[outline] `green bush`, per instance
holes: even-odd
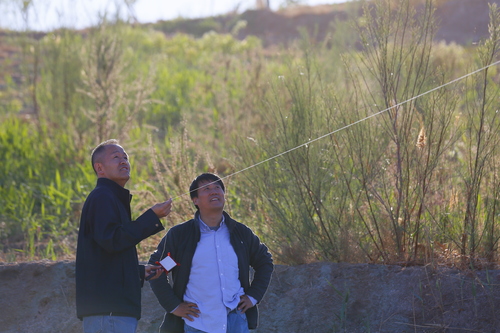
[[[493,65],[498,57],[498,8],[491,6],[490,38],[473,48],[434,42],[433,2],[427,0],[417,16],[411,2],[385,0],[366,3],[363,16],[355,16],[348,22],[334,22],[329,38],[322,44],[304,31],[302,39],[287,47],[263,48],[258,38],[236,39],[234,35],[203,31],[199,38],[181,34],[167,37],[154,28],[104,22],[84,33],[62,29],[38,38],[28,32],[13,36],[19,64],[2,64],[3,84],[0,94],[0,166],[0,237],[5,260],[73,257],[81,205],[96,181],[89,162],[91,149],[105,139],[118,138],[132,158],[132,178],[128,185],[135,197],[133,211],[136,215],[156,202],[174,197],[174,211],[166,220],[167,227],[190,218],[194,210],[187,194],[190,181],[200,172],[218,172],[228,184],[227,210],[237,219],[251,226],[270,248],[278,262],[296,264],[320,260],[362,262],[481,265],[498,261],[499,228],[498,133],[498,72]],[[139,244],[140,256],[146,259],[162,235],[157,235]],[[485,67],[478,72],[450,84],[451,80]]]

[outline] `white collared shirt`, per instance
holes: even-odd
[[[192,260],[191,272],[184,296],[184,301],[197,304],[201,315],[193,321],[185,321],[191,327],[211,333],[225,333],[227,329],[227,313],[236,308],[244,291],[239,280],[238,258],[230,242],[230,235],[224,217],[217,231],[210,228],[199,218],[201,236]]]

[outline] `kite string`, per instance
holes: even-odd
[[[333,131],[299,145],[280,153],[261,161],[221,178],[223,180],[229,178],[277,158],[305,146],[341,131],[376,116],[405,104],[440,89],[480,72],[485,70],[500,63],[500,60],[497,61],[460,77],[452,80],[446,83],[420,94],[380,111],[361,119],[337,129]],[[173,198],[173,200],[182,197],[191,193],[190,191]],[[198,190],[198,188],[194,190],[194,191]],[[216,182],[212,182],[211,184]]]

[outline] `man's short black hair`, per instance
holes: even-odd
[[[200,186],[198,185],[203,182],[216,183],[222,188],[223,192],[225,192],[225,187],[223,182],[221,178],[218,176],[212,173],[203,173],[195,178],[192,182],[189,190],[191,199],[198,197],[197,191]]]
[[[113,145],[119,145],[118,140],[114,139],[110,139],[101,143],[94,148],[91,155],[91,160],[92,168],[97,175],[97,171],[94,169],[94,165],[100,157],[100,156],[104,151],[106,146]]]

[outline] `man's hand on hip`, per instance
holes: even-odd
[[[247,295],[244,295],[240,296],[240,301],[237,308],[243,313],[244,313],[253,306],[253,304],[249,297]]]
[[[199,317],[200,312],[196,304],[194,303],[183,302],[179,304],[179,305],[172,313],[177,316],[184,318],[190,321],[194,321],[195,320],[191,317]]]

